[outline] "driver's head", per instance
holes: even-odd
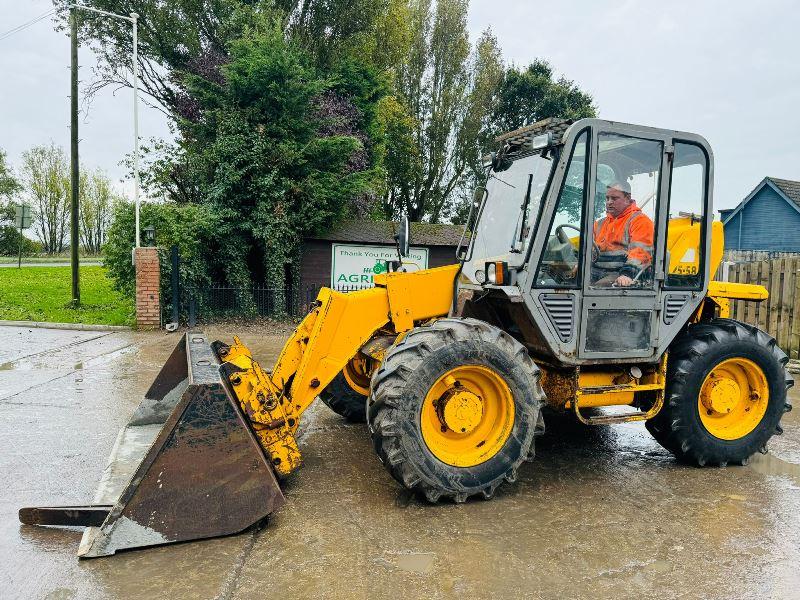
[[[625,181],[616,181],[607,187],[606,194],[606,211],[613,217],[617,217],[629,207],[633,202],[630,185]]]

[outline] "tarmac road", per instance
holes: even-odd
[[[23,505],[83,504],[90,500],[115,439],[177,341],[179,334],[128,332],[92,332],[0,327],[0,598],[92,599],[105,598],[468,598],[800,598],[800,409],[784,416],[785,435],[772,441],[770,455],[756,457],[750,466],[700,469],[680,465],[651,439],[641,424],[587,429],[564,419],[549,419],[534,462],[522,466],[518,483],[502,486],[493,500],[431,506],[410,497],[394,483],[375,457],[364,425],[349,425],[318,402],[305,416],[300,443],[306,465],[284,485],[288,504],[263,527],[232,537],[121,553],[113,557],[80,561],[75,556],[81,531],[32,527],[19,524],[16,511]],[[241,336],[264,365],[274,362],[285,333],[244,330]],[[227,340],[234,332],[208,331]]]
[[[26,262],[22,261],[21,267],[67,267],[71,266],[71,262]],[[91,266],[102,266],[103,262],[93,261],[86,261],[80,260],[80,267]],[[15,262],[13,263],[0,263],[0,268],[18,268],[19,264]]]

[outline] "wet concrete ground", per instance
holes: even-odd
[[[300,442],[306,464],[284,487],[288,503],[266,526],[232,537],[122,553],[108,558],[80,561],[74,556],[82,532],[24,526],[16,518],[21,505],[81,504],[90,501],[119,428],[126,422],[177,341],[178,334],[124,332],[102,333],[0,327],[0,598],[269,598],[273,597],[404,598],[800,598],[800,409],[784,417],[785,435],[772,441],[770,456],[757,456],[750,466],[704,469],[680,466],[651,439],[641,424],[587,429],[564,419],[549,419],[546,435],[538,440],[536,460],[523,466],[517,484],[502,486],[494,500],[431,506],[411,498],[388,476],[370,448],[365,426],[347,424],[321,404],[306,413]],[[265,365],[274,361],[286,334],[243,330],[241,336]],[[209,331],[212,336],[228,339],[233,331]]]

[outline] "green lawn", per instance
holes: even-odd
[[[134,321],[134,304],[132,298],[127,298],[112,288],[111,281],[105,276],[105,267],[87,266],[80,269],[81,306],[73,309],[68,306],[71,299],[71,271],[69,267],[46,267],[0,268],[0,320],[21,320],[114,325],[132,325]]]

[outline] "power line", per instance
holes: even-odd
[[[29,27],[50,16],[56,12],[54,8],[45,13],[29,21],[0,34],[0,41],[1,41]]]

